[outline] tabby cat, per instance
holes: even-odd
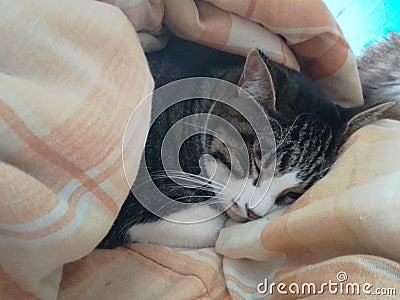
[[[246,59],[173,38],[166,48],[156,53],[148,54],[147,58],[155,81],[156,88],[179,79],[198,76],[215,77],[235,83],[252,96],[267,115],[276,145],[274,153],[261,152],[260,141],[246,119],[236,110],[209,99],[195,99],[184,101],[169,108],[156,119],[149,132],[139,173],[132,189],[145,183],[141,175],[145,167],[157,188],[146,192],[147,200],[155,200],[159,191],[177,201],[192,203],[186,210],[176,210],[172,207],[168,218],[187,223],[181,224],[163,219],[148,211],[131,192],[124,204],[112,228],[99,247],[112,248],[127,242],[140,242],[160,244],[175,247],[204,247],[213,246],[227,218],[243,221],[254,220],[293,203],[308,189],[326,174],[336,159],[341,147],[349,136],[361,127],[377,119],[379,115],[394,104],[390,102],[347,108],[333,104],[306,76],[271,60],[258,50],[251,50]],[[209,134],[199,134],[189,137],[178,151],[182,172],[167,172],[162,165],[161,149],[163,138],[171,126],[184,117],[197,113],[214,114],[229,121],[240,134],[246,146],[246,150],[234,148],[236,141],[231,132],[225,128],[217,128],[215,132],[221,139]],[[203,183],[200,188],[176,184],[177,177],[192,182]],[[200,205],[204,201],[214,199],[211,205]],[[200,217],[207,221],[201,222],[189,222]],[[249,168],[243,168],[243,160],[248,160]],[[240,105],[248,109],[244,98]],[[258,205],[249,205],[252,198]],[[236,186],[244,186],[243,190],[237,190]],[[153,109],[159,104],[153,101]],[[269,132],[266,126],[265,135]]]

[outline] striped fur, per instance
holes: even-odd
[[[177,201],[190,203],[208,200],[216,195],[215,212],[226,210],[229,217],[242,221],[251,220],[262,217],[277,208],[291,204],[329,171],[347,137],[356,130],[372,121],[391,104],[376,105],[347,109],[331,103],[310,79],[298,72],[272,61],[259,51],[253,50],[249,53],[246,62],[239,58],[191,44],[189,53],[172,51],[177,47],[173,44],[159,53],[148,55],[150,66],[156,80],[156,87],[178,79],[197,75],[224,78],[235,81],[245,90],[252,95],[268,115],[277,146],[275,153],[260,153],[260,143],[248,121],[237,111],[221,103],[200,99],[181,102],[165,111],[150,130],[143,159],[148,163],[144,167],[152,174],[157,174],[151,178],[159,190],[170,198]],[[200,233],[209,232],[210,239],[202,239],[205,244],[198,240],[196,234],[182,234],[188,231],[161,230],[159,217],[146,210],[134,196],[130,194],[109,234],[99,246],[108,248],[127,242],[149,242],[178,247],[199,247],[212,246],[218,235],[216,234],[223,225],[223,218],[217,222],[218,228],[206,222],[195,230]],[[164,171],[162,159],[168,160],[173,151],[164,153],[163,158],[160,151],[164,136],[171,126],[184,117],[197,113],[207,113],[217,115],[229,121],[241,135],[247,147],[245,153],[235,146],[237,142],[230,132],[223,128],[216,128],[223,140],[210,136],[205,137],[194,136],[186,141],[180,150],[180,158],[183,171],[196,175],[205,170],[203,175],[217,183],[200,189],[194,189],[176,185]],[[160,234],[149,237],[144,236],[143,232],[154,232],[149,224],[138,235],[140,224],[154,222]],[[216,162],[217,171],[213,175],[214,163],[210,160],[200,161],[203,154],[210,154]],[[205,58],[201,68],[191,67],[190,60]],[[275,162],[268,157],[275,157],[276,162],[275,171],[272,177],[264,172]],[[157,199],[157,191],[149,190],[145,196],[149,199]],[[184,216],[186,212],[178,211],[171,205],[170,214]],[[250,162],[249,171],[242,166],[247,155]],[[140,172],[133,188],[142,184]],[[244,111],[249,109],[245,101],[240,101]],[[184,48],[188,43],[173,41]],[[227,186],[221,194],[218,185]],[[225,145],[231,145],[232,151],[228,152]],[[244,185],[244,190],[236,189],[239,185]],[[233,175],[229,184],[229,174]],[[177,143],[180,139],[176,135]]]

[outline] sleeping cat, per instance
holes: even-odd
[[[276,145],[275,151],[262,152],[260,145],[261,141],[248,122],[239,111],[210,99],[190,99],[168,108],[161,116],[157,117],[149,132],[140,169],[132,190],[144,184],[146,180],[142,175],[145,167],[157,188],[146,190],[146,200],[155,201],[160,191],[171,199],[191,204],[187,209],[175,210],[173,205],[167,219],[178,221],[174,222],[163,219],[147,210],[131,191],[112,228],[99,247],[112,248],[127,242],[140,242],[160,244],[175,247],[206,247],[214,245],[220,231],[228,217],[241,221],[254,220],[293,203],[309,188],[326,174],[336,159],[341,147],[349,136],[361,127],[373,121],[394,103],[380,103],[351,108],[345,108],[332,104],[322,92],[304,75],[271,60],[258,50],[250,51],[246,59],[173,38],[165,49],[146,56],[155,81],[156,88],[179,79],[200,76],[219,78],[236,84],[252,96],[267,116],[266,124],[270,125]],[[229,129],[221,127],[215,128],[215,135],[199,134],[191,136],[179,150],[179,158],[182,168],[181,172],[169,172],[163,168],[161,153],[162,142],[169,128],[179,120],[193,114],[215,115],[227,120],[237,129],[245,144],[245,151],[235,146],[236,140]],[[251,109],[245,99],[240,100],[240,93],[235,101],[245,110]],[[197,184],[195,188],[185,185],[179,185],[175,179],[183,179]],[[153,100],[153,111],[159,103]],[[211,199],[211,205],[201,205]],[[247,168],[243,166],[245,159],[249,164]],[[265,138],[269,132],[265,125]],[[201,218],[205,222],[193,222]]]

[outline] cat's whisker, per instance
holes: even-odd
[[[159,171],[160,175],[153,175],[152,178],[155,179],[177,179],[182,180],[196,184],[201,185],[206,185],[206,184],[221,188],[225,187],[225,186],[211,179],[202,176],[191,174],[192,173],[178,172],[174,173],[174,172],[169,171],[167,172],[160,172]]]
[[[168,177],[168,176],[164,178],[171,179],[174,183],[165,184],[161,185],[165,187],[170,186],[184,187],[191,188],[198,188],[202,187],[204,188],[208,187],[213,188],[216,190],[221,190],[222,188],[223,187],[213,185],[212,183],[206,183],[201,181],[191,180],[187,178],[175,177]],[[157,179],[164,179],[161,177]]]
[[[127,219],[124,225],[119,229],[118,234],[119,235],[125,235],[126,232],[128,228],[132,227],[133,225],[137,223],[142,223],[136,218],[138,217],[134,216],[132,217]],[[137,220],[134,222],[132,221]]]
[[[219,186],[223,188],[226,186],[212,179],[199,175],[188,173],[176,171],[167,171],[165,172],[169,175],[172,175],[171,178],[178,178],[178,176],[181,176],[181,178],[194,179],[202,180],[206,183],[208,184],[212,184],[216,186]]]
[[[171,170],[173,171],[167,170],[166,171],[167,173],[171,173],[178,172],[179,174],[183,174],[198,178],[202,179],[206,181],[212,180],[211,179],[197,174],[187,173],[181,171]]]
[[[221,186],[216,186],[211,183],[205,183],[201,181],[192,180],[187,178],[181,178],[169,177],[172,179],[176,179],[176,183],[175,185],[178,184],[179,186],[193,189],[196,188],[202,188],[204,189],[209,188],[210,191],[220,191],[224,188],[219,187]],[[187,182],[186,183],[182,182],[183,181]],[[178,181],[182,181],[181,182],[177,182]]]
[[[185,196],[169,200],[168,202],[158,208],[156,212],[155,210],[156,215],[158,213],[167,206],[170,205],[177,205],[176,202],[180,202],[177,200],[180,200],[190,198],[190,199],[195,198],[201,198],[205,199],[214,197],[212,196],[194,196],[188,197]],[[184,202],[188,205],[195,204],[200,204],[205,201],[200,201],[202,202]],[[182,202],[179,203],[182,204]]]
[[[313,175],[315,176],[313,177],[317,177],[322,174],[330,170],[331,168],[331,166],[328,167],[324,169],[323,169],[317,173]]]
[[[200,198],[206,199],[209,198],[213,198],[214,196],[209,195],[205,196],[201,195],[192,195],[190,196],[185,196],[179,197],[175,199],[173,199],[173,201],[179,202],[179,200],[187,199]],[[185,203],[189,203],[193,204],[193,202],[187,202]],[[200,202],[196,202],[194,203],[199,203],[204,202],[202,201]]]
[[[174,187],[169,192],[177,190],[181,188],[192,189],[196,189],[195,192],[200,191],[214,192],[215,190],[212,188],[208,186],[204,186],[200,187],[196,186],[182,185],[177,185],[172,183],[170,184],[163,185],[164,188],[169,187]]]

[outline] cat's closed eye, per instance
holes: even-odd
[[[276,199],[275,202],[276,205],[283,206],[289,205],[296,201],[302,194],[301,192],[295,190],[289,189],[287,189],[279,194]]]
[[[247,178],[250,166],[246,166],[247,159],[243,158],[244,155],[236,151],[229,152],[227,148],[224,146],[210,153],[213,157],[224,165],[236,178],[240,179]]]

